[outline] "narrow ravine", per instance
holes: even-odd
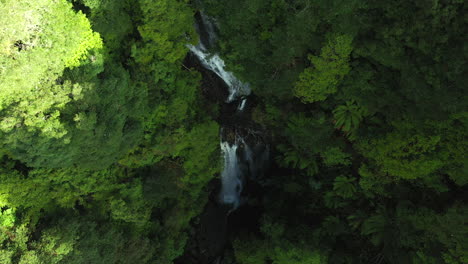
[[[225,63],[218,54],[213,54],[208,51],[214,44],[216,40],[216,27],[210,18],[201,13],[196,27],[201,39],[197,46],[189,45],[191,51],[205,68],[215,73],[226,85],[229,92],[224,104],[236,105],[235,111],[231,111],[231,115],[239,117],[227,125],[222,122],[222,126],[220,140],[220,146],[224,161],[224,165],[221,177],[221,188],[219,196],[220,202],[232,206],[233,211],[241,204],[242,200],[241,196],[244,184],[247,176],[256,177],[252,174],[258,172],[258,166],[255,161],[255,155],[252,151],[248,138],[250,129],[242,124],[242,118],[245,117],[244,112],[248,103],[248,98],[251,93],[249,84],[242,82],[231,72],[227,71]],[[225,119],[232,119],[228,115]]]
[[[187,45],[191,52],[189,56],[189,64],[200,70],[205,81],[210,83],[208,88],[213,90],[206,91],[205,96],[213,96],[217,98],[207,98],[218,105],[221,110],[218,119],[221,127],[220,132],[220,154],[223,161],[223,166],[220,179],[213,184],[211,199],[200,216],[195,228],[196,232],[192,236],[184,255],[177,263],[191,264],[196,263],[208,264],[215,263],[222,263],[223,255],[229,245],[228,236],[234,230],[229,230],[230,214],[238,218],[238,209],[248,202],[249,192],[247,187],[261,175],[269,159],[269,149],[259,130],[251,119],[251,114],[254,103],[254,99],[249,84],[241,81],[231,72],[226,70],[226,64],[219,55],[211,51],[217,39],[215,23],[208,17],[199,12],[196,18],[196,29],[200,37],[198,45]],[[253,220],[247,216],[241,222]]]

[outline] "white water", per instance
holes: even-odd
[[[207,47],[203,43],[202,41],[199,41],[199,44],[195,46],[191,45],[187,45],[191,52],[198,57],[198,58],[205,67],[215,73],[227,84],[229,91],[229,95],[227,99],[228,103],[232,102],[240,96],[244,95],[245,96],[249,95],[251,92],[250,88],[248,84],[242,82],[233,75],[233,73],[225,70],[226,65],[224,61],[216,54],[211,54],[207,51]],[[215,27],[208,17],[206,17],[202,12],[201,17],[202,23],[207,35],[208,45],[213,45],[216,39]]]
[[[222,151],[224,155],[224,166],[222,174],[222,186],[220,194],[220,198],[223,203],[228,204],[232,204],[234,208],[238,207],[240,203],[240,197],[242,189],[242,181],[243,181],[240,168],[239,167],[239,162],[237,152],[238,145],[236,144],[231,145],[227,142],[221,142],[220,145]]]
[[[221,175],[221,181],[222,185],[220,195],[220,201],[225,204],[231,204],[234,210],[241,204],[241,194],[246,175],[255,176],[263,165],[263,154],[261,160],[255,160],[254,153],[251,148],[239,134],[236,134],[236,141],[232,144],[226,141],[221,140],[220,144],[224,159],[224,166]]]
[[[191,45],[188,46],[192,53],[196,55],[204,66],[218,75],[227,85],[229,89],[229,95],[226,102],[232,102],[238,97],[242,95],[250,95],[250,88],[248,84],[243,83],[234,76],[233,73],[225,70],[225,64],[223,60],[216,54],[211,54],[207,52],[203,49],[203,45],[199,45],[195,46]]]
[[[241,203],[241,194],[245,178],[248,173],[254,177],[253,174],[257,172],[259,167],[253,154],[252,150],[242,137],[236,132],[236,137],[235,142],[231,144],[221,138],[220,146],[224,160],[224,167],[221,176],[222,187],[219,196],[221,202],[232,206],[234,211]],[[233,73],[225,70],[225,62],[216,54],[210,54],[207,49],[202,40],[200,40],[199,44],[195,46],[189,44],[188,47],[194,55],[198,57],[203,66],[217,74],[227,85],[229,90],[229,95],[226,102],[230,103],[244,96],[248,96],[251,92],[249,85],[242,82],[233,75]],[[197,25],[197,29],[200,35],[203,31],[199,26],[203,26],[204,31],[207,35],[205,39],[208,46],[212,45],[216,39],[215,31],[215,27],[209,18],[201,14],[201,21],[202,25]],[[247,101],[244,97],[237,107],[237,112],[240,113],[244,110]]]
[[[237,110],[241,111],[242,112],[244,110],[247,100],[245,97],[238,106]]]

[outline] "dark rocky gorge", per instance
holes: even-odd
[[[238,80],[229,72],[224,72],[224,63],[216,54],[212,55],[206,50],[213,45],[215,31],[214,24],[201,14],[197,14],[197,30],[200,35],[200,44],[196,47],[191,47],[192,52],[187,55],[183,65],[188,69],[200,71],[202,78],[201,87],[203,96],[211,103],[218,105],[220,113],[214,117],[221,126],[220,137],[220,142],[224,163],[223,171],[218,179],[213,180],[208,187],[210,194],[209,200],[201,215],[193,220],[190,238],[187,244],[184,255],[176,260],[176,264],[210,264],[233,263],[229,260],[232,253],[229,237],[241,229],[256,229],[261,210],[249,203],[249,197],[255,197],[262,193],[260,185],[256,181],[261,178],[268,164],[269,154],[268,145],[260,127],[251,119],[252,111],[256,103],[256,99],[246,84]],[[207,65],[214,56],[218,65],[213,66]]]

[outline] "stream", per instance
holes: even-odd
[[[221,174],[221,190],[219,196],[220,202],[232,206],[232,210],[238,209],[242,202],[242,191],[247,176],[254,178],[263,164],[268,158],[268,153],[267,149],[263,149],[259,159],[254,151],[256,146],[250,144],[262,143],[251,139],[253,130],[245,126],[244,118],[250,118],[248,113],[244,113],[249,103],[249,97],[251,90],[248,84],[241,81],[231,72],[226,70],[225,63],[218,54],[213,54],[208,51],[215,44],[216,38],[216,29],[215,25],[211,19],[200,12],[196,27],[200,40],[196,46],[190,45],[188,46],[190,50],[198,59],[204,68],[216,74],[226,85],[228,89],[228,95],[224,104],[237,105],[230,114],[237,118],[232,122],[225,124],[221,123],[222,127],[220,135],[220,146],[224,161],[223,170]],[[224,119],[233,119],[228,116]]]
[[[216,100],[212,98],[207,98],[220,105],[221,112],[218,121],[221,125],[220,134],[220,145],[223,167],[219,181],[214,182],[213,192],[209,201],[195,226],[196,231],[192,234],[184,255],[175,263],[192,264],[225,264],[223,257],[229,245],[228,239],[229,233],[240,226],[248,225],[257,218],[258,211],[243,205],[248,202],[249,192],[249,186],[262,175],[269,161],[269,148],[262,136],[261,132],[251,119],[251,115],[255,102],[249,84],[241,81],[231,72],[227,70],[224,60],[217,54],[210,51],[216,45],[216,25],[213,20],[200,12],[196,16],[196,29],[200,37],[200,41],[196,46],[188,45],[190,52],[188,61],[189,67],[195,67],[202,72],[203,80],[208,87],[205,96],[222,98]]]

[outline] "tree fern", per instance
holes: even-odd
[[[336,178],[333,185],[333,189],[337,195],[338,195],[344,198],[351,198],[355,195],[356,191],[356,187],[354,184],[355,179],[353,178],[349,178],[344,176],[340,176]]]
[[[283,154],[276,158],[277,162],[282,166],[288,168],[293,168],[303,170],[305,170],[309,176],[315,175],[318,171],[318,166],[315,158],[308,157],[308,155],[303,155],[300,151],[296,149],[291,147],[287,147],[283,145],[279,145],[278,148]]]
[[[370,239],[373,244],[377,246],[381,245],[384,241],[384,236],[387,223],[385,216],[381,214],[377,214],[370,217],[362,223],[361,232],[364,235],[370,236]]]
[[[335,127],[345,132],[350,139],[355,139],[355,132],[357,129],[365,114],[365,110],[360,106],[353,100],[351,101],[347,101],[345,105],[338,106],[333,112],[334,117],[335,121]]]
[[[352,214],[347,217],[348,223],[351,227],[353,230],[357,230],[360,226],[361,227],[367,216],[363,211],[358,210],[353,214]]]

